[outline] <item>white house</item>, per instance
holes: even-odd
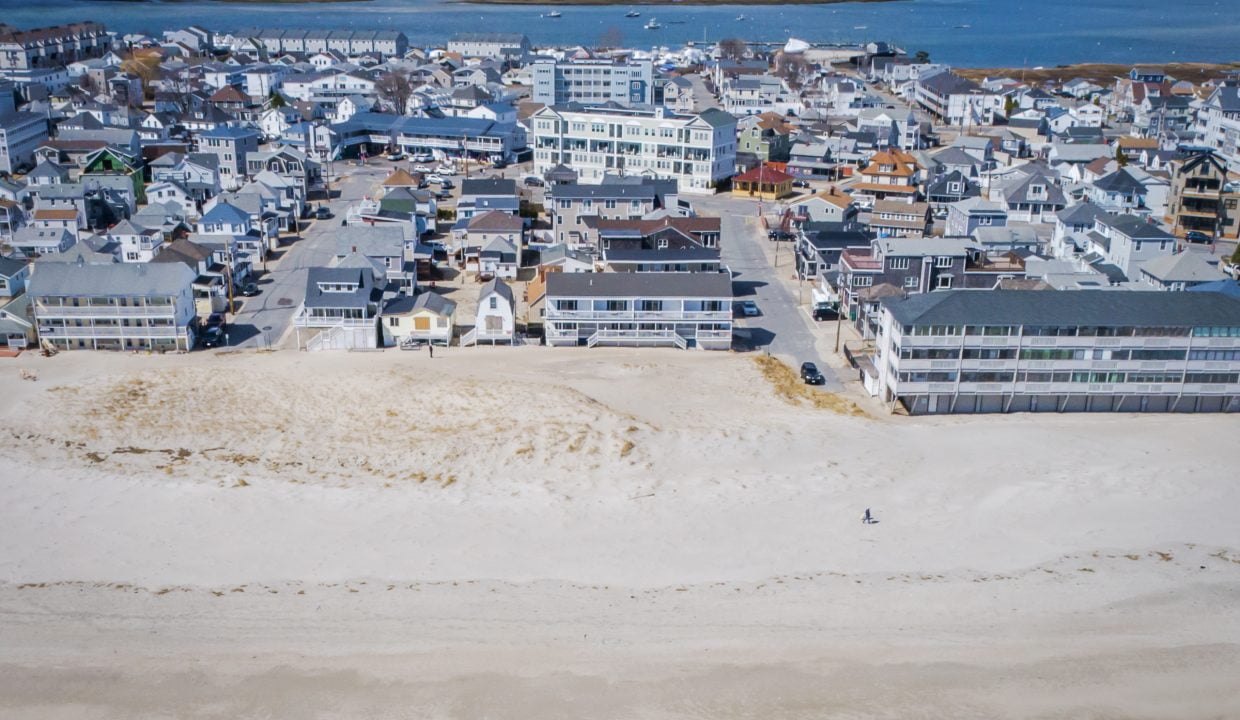
[[[515,302],[511,288],[499,278],[493,278],[482,286],[479,295],[474,327],[462,337],[461,346],[488,343],[492,344],[501,343],[511,344],[515,342]]]

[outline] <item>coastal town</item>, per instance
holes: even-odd
[[[0,720],[427,718],[437,720],[890,720],[894,718],[1210,720],[1240,716],[1240,568],[1234,440],[1240,402],[1240,62],[1230,62],[1225,8],[1070,8],[984,2],[831,3],[782,7],[463,4],[442,0],[93,2],[9,3],[0,28]]]
[[[1211,412],[1240,411],[1240,70],[1181,80],[1156,67],[1134,66],[1119,77],[1038,82],[1008,76],[976,78],[886,43],[820,46],[794,39],[780,46],[733,39],[678,48],[536,47],[519,33],[461,33],[437,47],[412,47],[401,31],[175,28],[156,36],[114,33],[96,21],[41,28],[0,27],[0,343],[9,355],[95,350],[165,353],[261,350],[434,352],[434,348],[646,346],[771,354],[827,390],[852,392],[876,409],[913,414],[1032,411]]]

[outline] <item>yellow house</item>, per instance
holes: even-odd
[[[763,164],[740,175],[735,176],[732,180],[732,196],[752,197],[770,200],[775,200],[792,193],[792,185],[794,178],[790,175],[776,168]]]
[[[427,342],[445,346],[450,344],[454,334],[454,314],[457,304],[433,291],[425,290],[414,297],[400,296],[388,302],[383,311],[382,326],[386,345],[401,345]]]

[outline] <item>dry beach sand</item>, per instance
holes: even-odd
[[[1240,715],[1240,529],[1235,417],[1071,415],[920,419],[839,413],[778,396],[751,357],[661,350],[477,349],[438,353],[316,354],[288,352],[154,357],[83,352],[3,361],[0,371],[0,718],[1222,718]],[[870,527],[858,522],[866,506],[882,521]]]

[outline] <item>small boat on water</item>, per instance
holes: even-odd
[[[631,10],[625,14],[625,18],[633,18],[640,17],[640,13],[632,10]]]
[[[667,24],[686,24],[687,21],[681,20],[670,20],[672,21],[667,21]]]
[[[656,18],[652,17],[643,27],[648,30],[658,29],[662,27],[658,22]]]
[[[860,26],[854,26],[853,30],[863,30],[867,29],[867,26],[863,25],[858,25]]]
[[[955,26],[955,29],[968,29],[972,28],[970,24],[963,24]]]
[[[552,11],[544,16],[545,17],[555,19],[562,17],[562,13],[558,11]]]
[[[734,19],[737,21],[744,21],[749,19],[744,15],[744,14],[740,14]]]

